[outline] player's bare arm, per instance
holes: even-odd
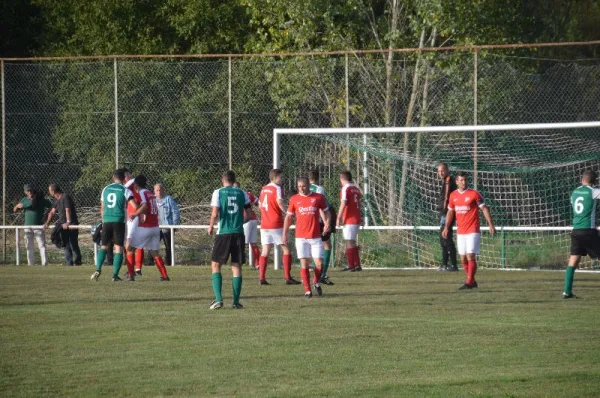
[[[219,215],[219,208],[213,206],[209,223],[208,233],[209,235],[213,235],[214,229],[214,225],[218,219]]]
[[[330,225],[331,213],[329,209],[325,209],[327,210],[321,210],[321,216],[322,216],[324,220],[324,224],[323,233],[328,233],[330,230]]]
[[[482,205],[480,208],[484,216],[489,227],[489,231],[491,236],[494,236],[496,231],[493,222],[489,209],[486,205]]]
[[[245,207],[244,216],[244,223],[248,222],[248,221],[252,220],[255,214],[251,204],[247,204]]]
[[[446,219],[446,223],[443,231],[442,232],[442,236],[445,240],[447,238],[449,230],[452,226],[454,219],[454,210],[449,209],[447,212]]]
[[[288,244],[288,232],[290,228],[293,216],[287,213],[284,219],[283,231],[282,242],[283,246]]]
[[[142,203],[137,209],[129,218],[130,221],[132,221],[137,217],[143,214],[147,214],[146,213],[148,209],[147,203]]]
[[[53,207],[48,214],[48,217],[45,224],[44,225],[45,228],[48,228],[49,224],[52,220],[54,216],[55,212],[55,210]]]
[[[284,201],[281,199],[277,199],[277,203],[279,207],[282,214],[285,214],[286,210],[284,209],[286,209]]]
[[[339,208],[336,224],[338,226],[342,226],[343,224],[343,217],[344,211],[346,207],[346,201],[342,200],[340,206],[340,210]]]

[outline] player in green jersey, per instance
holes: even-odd
[[[90,280],[97,281],[101,273],[101,269],[107,253],[107,247],[110,241],[114,243],[113,268],[113,281],[121,281],[122,279],[118,276],[123,260],[122,250],[125,237],[125,230],[126,200],[125,193],[126,189],[123,185],[124,177],[124,173],[120,168],[113,173],[113,183],[108,185],[102,190],[100,211],[102,220],[101,248],[97,253],[96,269]]]
[[[245,242],[243,224],[249,220],[253,213],[250,201],[246,192],[233,186],[236,179],[234,171],[229,170],[222,175],[222,183],[223,187],[214,191],[211,202],[212,212],[209,224],[208,234],[213,235],[215,222],[219,219],[218,230],[212,253],[212,283],[215,299],[209,308],[213,310],[223,308],[222,289],[222,280],[221,269],[222,265],[227,263],[231,254],[233,298],[233,309],[240,309],[244,306],[239,302],[242,286],[242,279],[241,266],[244,262],[244,246]]]
[[[571,245],[569,262],[565,276],[565,284],[563,294],[564,299],[578,298],[572,292],[572,288],[575,270],[579,263],[582,256],[588,255],[593,258],[600,258],[600,237],[596,228],[596,206],[597,202],[600,198],[600,188],[595,187],[598,176],[596,172],[588,169],[583,174],[580,186],[573,191],[571,195],[571,202],[573,213],[573,228],[571,236]]]
[[[331,234],[336,232],[334,223],[337,217],[336,216],[335,210],[327,199],[323,186],[318,185],[319,183],[319,172],[316,168],[309,172],[310,192],[322,194],[325,198],[331,215],[330,219],[334,225],[330,225],[329,231],[327,233],[323,233],[325,216],[321,213],[320,225],[324,250],[323,268],[320,282],[327,285],[335,285],[329,278],[327,273],[330,262],[332,245],[331,242]]]

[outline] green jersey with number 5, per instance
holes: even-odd
[[[219,228],[218,235],[243,233],[244,215],[244,208],[250,205],[250,201],[246,192],[236,187],[228,186],[214,191],[211,202],[211,206],[219,208]]]
[[[125,223],[125,206],[126,202],[125,195],[126,188],[122,185],[117,183],[113,183],[105,187],[102,192],[101,199],[103,203],[103,222],[110,222]]]
[[[571,196],[571,203],[573,211],[573,229],[587,229],[596,228],[596,204],[598,199],[600,199],[600,188],[596,188],[586,185],[582,185],[574,190]]]

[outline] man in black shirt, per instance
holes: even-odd
[[[66,265],[70,266],[74,265],[78,266],[82,263],[80,249],[78,243],[79,229],[69,229],[69,226],[78,225],[77,211],[74,203],[70,195],[63,193],[62,189],[57,184],[50,184],[48,193],[56,199],[53,207],[48,216],[46,228],[51,221],[54,215],[57,214],[57,223],[62,226],[62,231],[63,241],[65,245],[64,249]]]
[[[449,229],[447,238],[443,238],[441,232],[444,228],[446,221],[446,216],[448,209],[448,203],[450,195],[457,187],[454,178],[450,175],[447,163],[439,163],[437,169],[438,177],[442,180],[440,196],[438,202],[438,208],[441,220],[440,237],[440,243],[442,254],[442,263],[438,270],[439,271],[458,271],[457,264],[457,254],[456,247],[453,240],[453,230]],[[451,266],[447,265],[450,260]]]

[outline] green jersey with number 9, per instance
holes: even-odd
[[[582,185],[574,190],[571,196],[571,203],[573,211],[573,229],[587,229],[596,228],[595,222],[597,200],[600,199],[600,188],[596,188],[586,185]]]
[[[244,208],[250,205],[250,201],[246,192],[241,189],[232,186],[228,186],[214,191],[211,202],[211,206],[219,208],[219,228],[218,235],[243,233],[244,215]]]
[[[105,187],[102,192],[101,199],[103,203],[103,222],[110,222],[125,223],[125,206],[126,202],[125,195],[126,188],[122,185],[117,183],[113,183]]]

